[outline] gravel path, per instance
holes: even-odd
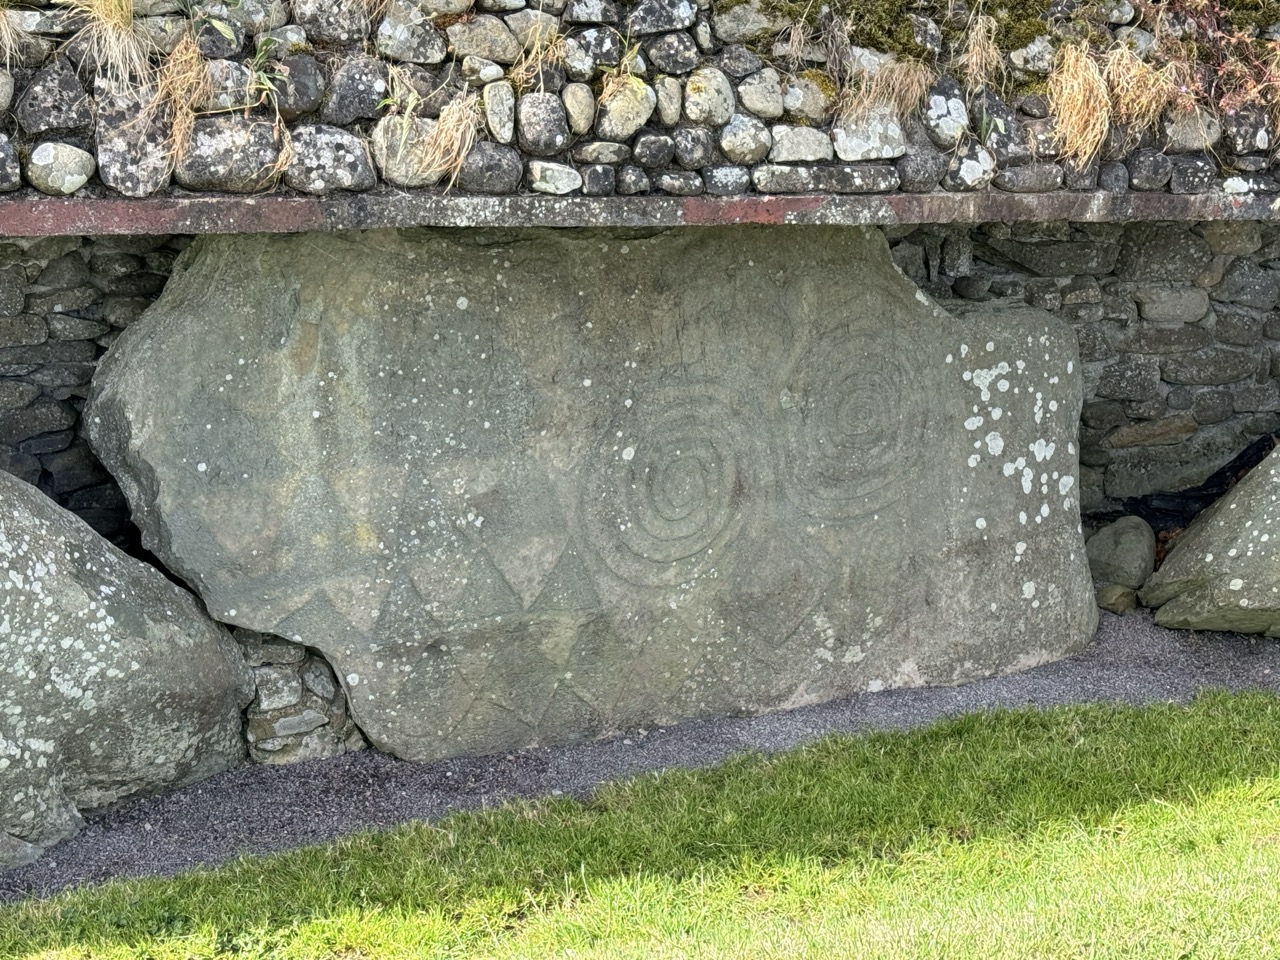
[[[243,853],[262,854],[326,841],[373,826],[389,826],[413,819],[435,820],[452,811],[496,804],[513,797],[587,792],[600,783],[663,768],[710,766],[739,751],[780,751],[833,732],[920,727],[945,716],[997,707],[1049,706],[1096,701],[1140,703],[1189,699],[1204,688],[1280,690],[1280,643],[1223,634],[1200,634],[1162,630],[1144,612],[1123,618],[1105,613],[1093,644],[1073,658],[1017,674],[958,687],[886,691],[772,716],[691,722],[667,729],[638,730],[600,741],[563,748],[534,748],[503,756],[412,764],[373,751],[285,767],[247,766],[166,795],[127,803],[92,822],[80,835],[51,849],[37,863],[0,874],[0,902],[48,894],[63,888],[115,877],[171,874],[202,865],[215,865]]]

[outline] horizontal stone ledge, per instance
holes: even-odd
[[[415,227],[661,227],[738,224],[880,225],[1038,221],[1106,222],[1280,219],[1280,197],[1264,194],[1199,194],[1072,192],[1017,194],[1000,192],[860,195],[856,196],[821,195],[714,197],[576,197],[452,195],[384,191],[327,197],[210,195],[138,199],[108,198],[0,198],[0,237],[133,234],[269,233]]]

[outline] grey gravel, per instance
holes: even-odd
[[[1165,630],[1154,625],[1146,611],[1122,617],[1103,612],[1095,641],[1075,657],[1020,673],[962,686],[883,691],[781,714],[691,722],[665,729],[632,730],[595,742],[560,748],[533,748],[506,755],[416,764],[371,751],[282,767],[246,766],[166,795],[129,802],[94,820],[76,837],[53,848],[36,863],[0,874],[0,902],[50,895],[58,890],[117,877],[161,876],[219,864],[242,854],[260,855],[324,842],[371,827],[388,827],[411,820],[435,820],[451,812],[499,804],[513,798],[558,794],[587,795],[600,784],[666,768],[710,766],[742,751],[784,751],[830,733],[923,727],[943,717],[995,708],[1046,707],[1089,702],[1185,702],[1207,689],[1280,691],[1280,642],[1227,634]]]

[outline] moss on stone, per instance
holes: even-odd
[[[1272,25],[1280,22],[1280,0],[1231,0],[1231,2],[1222,4],[1225,18],[1234,27],[1241,30],[1256,30],[1260,32]]]
[[[1044,0],[1004,0],[990,10],[999,25],[995,42],[1006,53],[1025,47],[1038,37],[1049,33],[1046,20],[1049,4]]]
[[[806,80],[816,85],[829,102],[835,102],[839,95],[839,88],[830,75],[824,71],[817,69],[809,69],[798,74],[798,78]]]
[[[931,57],[931,52],[916,41],[911,19],[902,0],[844,0],[844,14],[850,18],[851,26],[850,41],[857,45],[896,55],[922,58]]]

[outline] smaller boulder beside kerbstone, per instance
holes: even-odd
[[[1150,577],[1139,595],[1143,605],[1156,609],[1155,620],[1158,625],[1174,628],[1252,633],[1280,636],[1280,565],[1276,549],[1280,544],[1280,449],[1254,468],[1234,488],[1205,511],[1184,531],[1168,554],[1160,570]]]
[[[1099,608],[1123,615],[1138,607],[1137,591],[1152,573],[1155,564],[1156,538],[1150,525],[1140,517],[1126,516],[1100,529],[1087,541],[1086,550],[1092,577],[1099,582],[1096,597]]]
[[[1126,516],[1102,528],[1089,539],[1085,547],[1093,579],[1116,584],[1135,590],[1142,587],[1154,570],[1156,540],[1153,530],[1145,520],[1136,516]]]
[[[101,809],[124,799],[190,783],[241,764],[245,755],[241,712],[253,696],[253,678],[229,632],[209,618],[197,600],[154,569],[125,555],[31,486],[0,471],[0,622],[6,630],[0,641],[0,841],[0,870],[34,860],[45,848],[78,832],[85,812]]]

